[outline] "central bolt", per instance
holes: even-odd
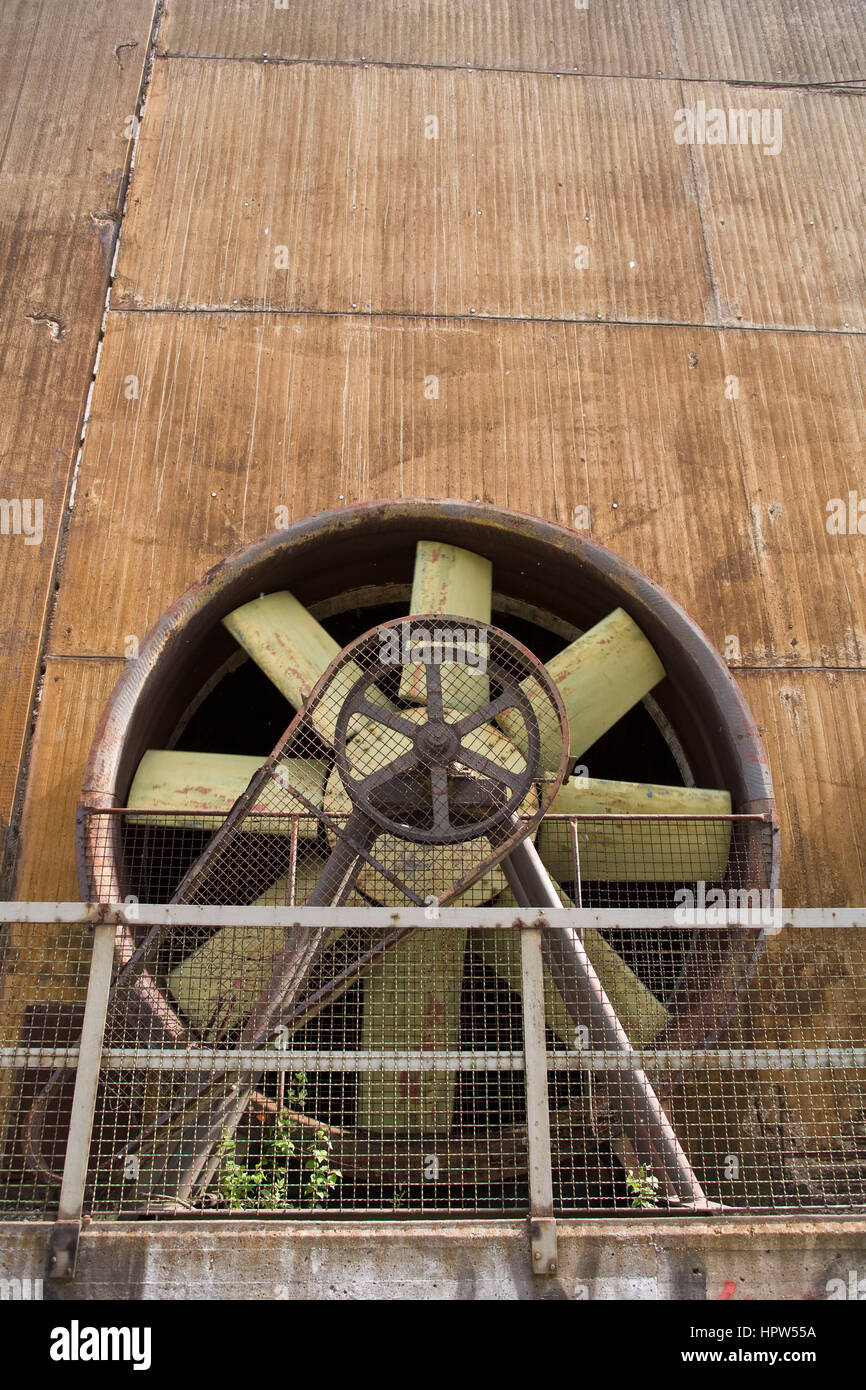
[[[442,721],[431,721],[419,730],[415,740],[416,752],[422,761],[428,763],[442,763],[452,761],[459,747],[459,741],[452,728]]]

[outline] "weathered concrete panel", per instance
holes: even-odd
[[[452,0],[381,0],[375,4],[360,4],[355,0],[334,0],[328,4],[237,5],[236,0],[173,0],[161,31],[161,50],[173,54],[281,59],[405,63],[537,69],[558,72],[730,78],[764,78],[777,81],[841,80],[866,75],[863,25],[858,0],[801,0],[796,6],[771,0],[689,0],[689,4],[671,5],[664,0],[647,0],[639,5],[570,4],[557,0],[473,0],[472,4],[455,5]]]
[[[579,527],[642,569],[681,603],[721,651],[732,633],[740,646],[735,665],[861,667],[866,663],[866,547],[860,534],[828,533],[826,502],[857,487],[856,461],[864,452],[861,351],[857,337],[723,332],[695,328],[509,323],[261,314],[134,314],[111,316],[103,349],[51,647],[52,655],[122,655],[127,633],[140,636],[183,591],[226,554],[274,527],[279,506],[293,519],[346,503],[386,497],[453,497],[482,500]],[[130,398],[125,382],[135,376],[140,394]],[[736,378],[736,398],[726,396],[727,379]]]
[[[4,704],[0,736],[0,853],[6,836],[39,675],[38,663],[69,486],[85,409],[121,211],[136,109],[153,14],[153,0],[114,0],[110,6],[95,6],[87,0],[44,0],[40,5],[11,0],[0,7],[0,375],[3,395],[0,416],[0,492],[5,501],[21,505],[32,529],[29,538],[4,516],[0,547],[0,585],[4,598],[0,624],[0,690]]]
[[[316,311],[528,316],[705,322],[713,312],[689,149],[675,143],[673,114],[682,104],[681,84],[442,70],[260,65],[183,59],[156,64],[118,261],[116,307],[259,307]],[[165,206],[179,209],[166,222]]]
[[[824,1299],[839,1296],[838,1279],[848,1288],[851,1271],[866,1275],[866,1223],[841,1219],[812,1222],[783,1220],[663,1221],[638,1219],[558,1223],[558,1273],[538,1278],[531,1273],[527,1223],[521,1221],[437,1222],[190,1222],[92,1224],[82,1233],[77,1278],[72,1284],[46,1283],[45,1297],[80,1300],[113,1298],[172,1300],[216,1299],[337,1301],[347,1299],[448,1300],[585,1300]],[[0,1224],[0,1278],[45,1278],[48,1224]]]

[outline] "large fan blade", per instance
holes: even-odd
[[[666,674],[652,646],[634,621],[621,609],[616,609],[547,663],[547,668],[557,685],[568,715],[571,755],[578,758],[655,686]],[[558,745],[542,744],[542,772],[558,767],[561,751]],[[515,741],[519,738],[515,715],[508,711],[499,721],[504,731]]]
[[[255,599],[233,611],[223,619],[223,624],[293,706],[300,709],[329,665],[340,652],[339,645],[303,605],[289,591],[278,591]],[[333,685],[333,696],[313,720],[316,731],[327,744],[333,745],[339,686]],[[336,677],[347,694],[362,674],[354,662],[346,662]],[[386,698],[371,691],[369,698],[391,708]]]
[[[285,928],[225,927],[215,933],[207,943],[192,953],[171,971],[167,980],[172,994],[192,1025],[206,1041],[215,1042],[231,1029],[240,1027],[250,1014],[268,977],[271,962],[285,943]],[[325,861],[320,855],[299,863],[295,874],[294,903],[305,904],[322,871]],[[284,906],[289,902],[289,876],[283,876],[254,901],[255,907]],[[364,906],[366,900],[353,892],[346,901],[349,906]],[[335,930],[327,940],[324,949],[333,944],[343,932]]]
[[[432,613],[451,615],[486,624],[490,623],[492,596],[492,566],[490,560],[464,549],[434,541],[419,541],[417,545],[409,616]],[[486,677],[480,672],[477,683],[467,681],[465,670],[459,678],[453,678],[446,660],[442,666],[442,697],[445,708],[462,713],[475,709],[488,698],[489,689]],[[409,663],[405,665],[399,692],[403,699],[422,704],[428,702],[422,665]],[[465,665],[484,665],[471,624],[453,637],[454,643],[461,643],[466,653]]]
[[[730,851],[731,829],[730,820],[602,820],[576,821],[581,879],[614,882],[719,882],[724,877]],[[731,815],[730,793],[722,790],[665,786],[576,777],[563,785],[552,802],[549,814],[616,814],[664,816],[683,815],[691,817]],[[539,829],[536,845],[544,864],[555,878],[568,881],[576,877],[571,822],[545,818]]]
[[[665,671],[654,650],[636,623],[621,609],[616,609],[549,662],[548,669],[559,687],[569,720],[570,754],[578,757],[609,729],[664,677]]]
[[[644,1046],[658,1036],[667,1025],[668,1015],[664,1006],[640,980],[599,932],[589,927],[584,933],[584,945],[603,987],[623,1025],[635,1046]],[[488,962],[514,993],[519,994],[522,989],[520,944],[517,932],[484,929],[473,934],[472,941],[477,942]],[[574,1045],[574,1026],[564,1001],[545,965],[545,991],[548,1013],[548,1025],[559,1039]],[[507,887],[495,900],[496,907],[518,906],[511,889]],[[574,905],[558,883],[553,884],[565,908]]]
[[[266,759],[249,756],[167,750],[147,750],[138,766],[127,800],[128,808],[168,813],[136,817],[136,823],[158,826],[178,827],[177,813],[202,812],[228,812]],[[275,811],[300,815],[298,830],[300,839],[316,839],[317,822],[305,804],[287,788],[294,787],[317,809],[322,808],[327,769],[326,763],[311,759],[291,758],[284,760],[286,787],[281,789],[276,779],[269,793],[268,803],[252,808],[262,813],[263,820],[251,819],[246,826],[257,833],[288,833],[288,824],[271,819]],[[185,829],[216,829],[214,816],[198,818],[184,813],[182,825]]]
[[[491,618],[492,566],[489,560],[477,554],[458,547],[434,541],[419,541],[417,545],[410,609],[411,614],[431,613],[452,614],[489,624]]]
[[[296,709],[302,706],[320,677],[340,651],[339,645],[322,626],[289,591],[281,591],[263,595],[228,614],[222,623]]]
[[[392,1051],[457,1051],[459,1047],[460,1002],[466,934],[462,929],[435,931],[419,930],[381,957],[364,979],[363,1049]],[[454,1071],[363,1072],[358,1078],[357,1125],[362,1129],[390,1134],[444,1133],[450,1128],[456,1078]]]

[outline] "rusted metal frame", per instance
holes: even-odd
[[[549,925],[542,935],[543,956],[575,1025],[588,1027],[590,1036],[602,1040],[605,1050],[614,1051],[631,1060],[633,1064],[613,1074],[608,1084],[616,1089],[636,1153],[663,1181],[671,1197],[694,1208],[707,1208],[708,1201],[644,1070],[634,1065],[631,1044],[609,1001],[577,933],[572,928]],[[541,904],[558,913],[562,911],[559,898],[533,845],[525,839],[502,864],[515,897],[526,906]]]
[[[71,1280],[75,1273],[99,1077],[114,957],[115,927],[112,921],[95,927],[88,983],[57,1216],[49,1244],[49,1277]]]
[[[527,742],[524,773],[518,775],[499,768],[499,775],[510,787],[514,807],[521,804],[533,781],[533,773],[538,766],[541,744],[538,722],[530,700],[500,661],[489,659],[484,677],[495,676],[506,693],[494,702],[489,697],[474,711],[466,711],[453,726],[452,740],[458,741],[473,729],[492,722],[498,705],[505,699],[505,708],[517,710],[522,718]],[[369,671],[360,676],[346,697],[336,721],[335,742],[336,764],[347,787],[352,777],[348,753],[348,728],[353,715],[370,707],[365,693],[378,677],[379,672]],[[444,720],[441,666],[434,662],[424,665],[430,721]],[[362,782],[352,797],[389,834],[405,835],[405,826],[368,798]],[[422,829],[414,827],[410,838],[421,843],[437,844],[454,842],[466,837],[465,829],[448,824],[445,830],[436,825],[434,815],[434,826]],[[449,795],[446,772],[457,751],[447,746],[438,752],[430,751],[429,761],[431,769],[441,769],[445,784],[442,793],[447,814]],[[433,632],[448,625],[452,628],[465,620],[457,615],[414,615],[417,624],[427,623]],[[482,811],[473,833],[482,837],[501,817],[501,810],[494,802],[489,805],[486,818]],[[376,717],[383,726],[391,727],[404,718],[400,712],[386,712]],[[477,770],[478,755],[462,747],[459,756],[468,766]],[[555,694],[546,697],[553,702],[563,728],[565,716],[561,701]],[[516,822],[520,834],[528,833],[540,814],[522,823]],[[402,756],[411,760],[415,768],[421,766],[421,756],[417,750],[411,750]],[[553,782],[561,783],[566,761],[562,752]],[[514,638],[511,644],[523,652],[528,662],[531,656]],[[373,774],[377,779],[387,775],[387,768]],[[357,642],[346,649],[351,652],[358,646]]]
[[[545,1025],[544,979],[540,928],[524,927],[520,931],[525,1100],[527,1123],[528,1171],[530,1205],[529,1225],[531,1264],[534,1275],[554,1274],[557,1267],[556,1227],[553,1212],[553,1184]]]

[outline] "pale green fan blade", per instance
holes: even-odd
[[[417,545],[410,609],[411,614],[430,613],[453,614],[489,624],[491,616],[492,566],[489,560],[465,549],[435,541],[419,541]]]
[[[450,642],[463,653],[463,666],[479,666],[478,679],[468,679],[466,669],[456,675],[452,663],[442,660],[442,689],[445,708],[461,713],[470,712],[489,699],[489,685],[482,668],[486,665],[484,645],[472,623],[490,624],[492,589],[492,566],[489,560],[465,549],[426,539],[417,543],[410,609],[410,616],[433,613],[452,615],[469,621],[450,634]],[[404,700],[425,704],[427,696],[423,667],[418,662],[405,664],[399,693]],[[447,644],[449,639],[446,633],[442,641]],[[443,656],[450,654],[443,645]]]
[[[363,980],[362,1048],[385,1052],[458,1050],[461,994],[466,932],[457,928],[439,931],[419,929],[377,960]],[[446,1133],[451,1124],[456,1078],[454,1071],[408,1070],[364,1072],[358,1076],[357,1127],[370,1131],[397,1135]]]
[[[264,595],[234,610],[223,619],[222,623],[296,709],[302,706],[320,677],[340,651],[339,645],[299,601],[287,590]]]
[[[127,802],[128,808],[179,813],[200,812],[228,812],[266,759],[239,755],[149,749],[143,756],[132,783]],[[251,818],[244,827],[256,833],[289,834],[289,824],[266,818],[278,814],[299,815],[298,832],[301,839],[315,839],[318,825],[305,800],[318,810],[322,807],[327,768],[326,763],[310,759],[289,758],[280,763],[285,772],[285,788],[274,779],[268,786],[268,799],[251,808]],[[135,817],[137,824],[216,830],[218,823],[212,815],[198,819],[185,813],[181,822],[170,814],[156,815]],[[299,799],[286,787],[295,787],[306,800]]]
[[[262,596],[236,609],[223,619],[223,624],[274,684],[297,710],[303,706],[317,682],[340,651],[338,644],[300,602],[287,590]],[[360,668],[353,662],[346,662],[335,676],[328,698],[312,718],[316,731],[327,744],[333,745],[337,711],[342,703],[341,696],[347,694],[361,676]],[[372,688],[368,692],[368,698],[387,707],[391,707],[385,697]]]
[[[720,882],[724,877],[730,852],[731,826],[730,820],[604,820],[576,821],[581,880],[595,881],[636,882]],[[549,813],[605,815],[702,816],[730,816],[732,799],[727,791],[574,777],[562,786],[553,801]],[[576,874],[570,822],[545,818],[539,829],[536,847],[551,875],[561,880],[572,880]]]
[[[579,757],[651,690],[666,674],[652,646],[634,621],[621,609],[616,609],[547,663],[547,670],[557,684],[567,714],[569,727],[569,751],[573,757]],[[553,771],[559,764],[561,750],[557,739],[542,740],[541,771]],[[507,735],[522,747],[519,716],[508,710],[498,721]]]

